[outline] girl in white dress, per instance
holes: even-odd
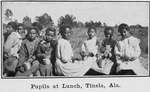
[[[118,42],[118,47],[117,45],[115,49],[118,66],[117,69],[118,75],[123,75],[121,74],[126,75],[147,75],[148,73],[148,71],[144,68],[142,67],[140,62],[139,57],[141,53],[141,50],[139,46],[140,41],[139,39],[132,36],[131,33],[130,29],[128,25],[123,23],[123,24],[120,25],[118,29],[118,32],[121,34],[122,38],[123,39]]]
[[[72,48],[70,43],[69,40],[71,29],[72,28],[68,25],[63,25],[65,26],[60,27],[60,33],[62,37],[62,39],[61,37],[58,41],[56,52],[56,59],[55,70],[57,75],[62,76],[83,76],[92,66],[93,62],[89,61],[90,60],[83,61],[79,61],[75,60],[73,63],[73,59],[74,60]],[[103,72],[101,69],[97,69],[98,71]],[[74,63],[76,62],[81,62],[79,63]]]

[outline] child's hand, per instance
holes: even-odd
[[[86,52],[82,51],[81,53],[80,51],[80,55],[83,57],[85,57],[87,55]]]
[[[125,61],[127,61],[131,58],[129,56],[125,55],[124,57]]]
[[[46,58],[51,58],[51,55],[46,55],[45,59]]]
[[[32,62],[34,60],[31,58],[29,58],[27,62]]]
[[[93,57],[94,57],[94,54],[92,52],[88,52],[88,56]]]
[[[116,58],[118,61],[121,57],[121,55],[119,54],[115,54],[116,56]]]
[[[130,61],[134,61],[136,58],[135,57],[131,57]]]
[[[21,66],[20,68],[19,66],[19,71],[23,73],[24,71],[25,73],[25,70],[23,66]]]

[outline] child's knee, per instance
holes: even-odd
[[[40,64],[38,60],[36,60],[32,62],[32,66],[34,67],[35,66],[39,66],[39,64]]]

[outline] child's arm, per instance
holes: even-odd
[[[100,52],[103,53],[104,53],[104,52],[106,49],[105,45],[104,40],[102,40],[100,45],[99,48]]]
[[[4,53],[8,54],[10,51],[12,47],[15,42],[16,38],[14,35],[9,35],[5,43],[4,42],[3,50],[4,48]]]
[[[42,59],[46,58],[46,53],[42,53],[41,49],[42,51],[42,45],[39,45],[37,49],[37,56],[36,54],[37,59],[43,60]]]
[[[133,45],[135,52],[134,57],[137,58],[140,56],[141,52],[140,45],[139,47],[140,40],[138,38],[138,42],[137,40]]]

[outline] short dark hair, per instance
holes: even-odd
[[[17,30],[20,26],[24,28],[25,28],[25,27],[23,23],[19,23],[17,26]]]
[[[59,32],[62,36],[66,28],[72,29],[72,27],[70,25],[66,24],[64,25],[62,25],[59,30]]]
[[[111,27],[106,27],[104,30],[104,34],[106,34],[109,29],[110,31],[111,29],[112,33],[114,33],[114,29]]]
[[[32,27],[28,27],[27,31],[28,30],[26,37],[28,37],[30,32],[31,32],[32,29],[35,30],[35,31],[37,35],[37,30],[36,29]]]
[[[38,30],[41,30],[43,28],[39,22],[34,22],[34,24],[33,22],[31,26]]]
[[[87,31],[88,32],[92,29],[94,29],[95,33],[97,33],[97,29],[94,27],[89,27]]]
[[[54,32],[54,35],[56,35],[56,29],[52,27],[48,27],[45,32],[46,32],[46,33],[50,31]]]
[[[121,24],[120,24],[118,28],[118,32],[122,32],[123,30],[124,29],[125,29],[130,32],[130,28],[127,24],[123,23]]]
[[[17,30],[17,23],[15,22],[9,22],[7,25],[11,26],[14,30]]]

